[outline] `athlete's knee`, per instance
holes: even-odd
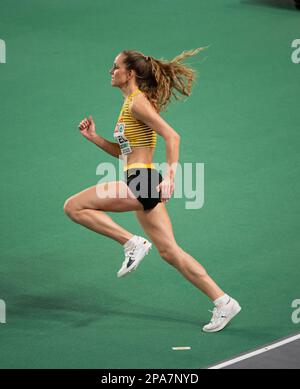
[[[164,246],[158,248],[159,253],[162,258],[171,265],[175,267],[178,263],[180,255],[180,250],[179,246],[175,243],[174,244],[170,244],[162,245]]]
[[[77,220],[78,210],[75,199],[72,197],[71,197],[67,199],[64,204],[64,210],[65,214],[73,220],[75,221]]]

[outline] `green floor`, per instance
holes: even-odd
[[[23,0],[0,0],[0,38],[6,41],[6,64],[0,64],[1,170],[1,240],[0,299],[6,300],[7,324],[0,324],[0,368],[199,368],[218,362],[300,330],[299,324],[293,324],[291,302],[300,297],[299,276],[299,225],[300,117],[299,104],[300,66],[291,62],[291,42],[300,36],[299,23],[300,13],[294,10],[293,1],[187,0],[114,0]],[[97,182],[96,167],[101,162],[116,162],[82,137],[75,126],[85,115],[93,114],[99,134],[113,141],[112,133],[122,102],[121,91],[110,87],[109,70],[116,55],[123,49],[136,49],[154,57],[170,59],[187,49],[210,45],[209,50],[189,61],[199,70],[198,81],[190,98],[185,103],[174,103],[163,116],[182,136],[180,162],[201,162],[205,164],[205,205],[200,210],[185,210],[185,199],[174,199],[167,204],[178,243],[203,264],[220,286],[239,300],[243,308],[238,318],[225,330],[217,334],[204,334],[200,329],[210,318],[210,301],[159,258],[155,248],[134,275],[120,280],[115,277],[123,259],[121,247],[114,242],[73,223],[64,215],[63,204],[67,197]],[[115,220],[135,234],[143,234],[133,214],[113,214]],[[160,137],[154,162],[165,161],[164,143]],[[191,351],[173,351],[172,346],[191,346]]]

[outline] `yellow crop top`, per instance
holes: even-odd
[[[114,131],[114,138],[118,141],[123,155],[131,152],[131,147],[156,147],[157,136],[156,132],[144,123],[136,119],[131,113],[129,107],[133,97],[139,93],[143,93],[138,89],[125,99],[125,100],[120,113],[117,124]]]

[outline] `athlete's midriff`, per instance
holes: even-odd
[[[132,147],[132,151],[131,153],[126,155],[127,159],[125,160],[125,164],[127,165],[137,163],[151,164],[153,159],[155,148],[151,147]]]

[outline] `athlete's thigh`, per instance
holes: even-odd
[[[168,247],[172,246],[176,243],[173,232],[172,224],[167,212],[166,206],[162,203],[158,203],[153,209],[145,211],[143,210],[139,210],[135,212],[137,218],[146,233],[160,252]]]
[[[86,189],[76,194],[69,199],[78,210],[83,209],[95,209],[105,211],[117,212],[134,211],[143,209],[142,205],[134,196],[124,181],[114,181],[98,184]]]

